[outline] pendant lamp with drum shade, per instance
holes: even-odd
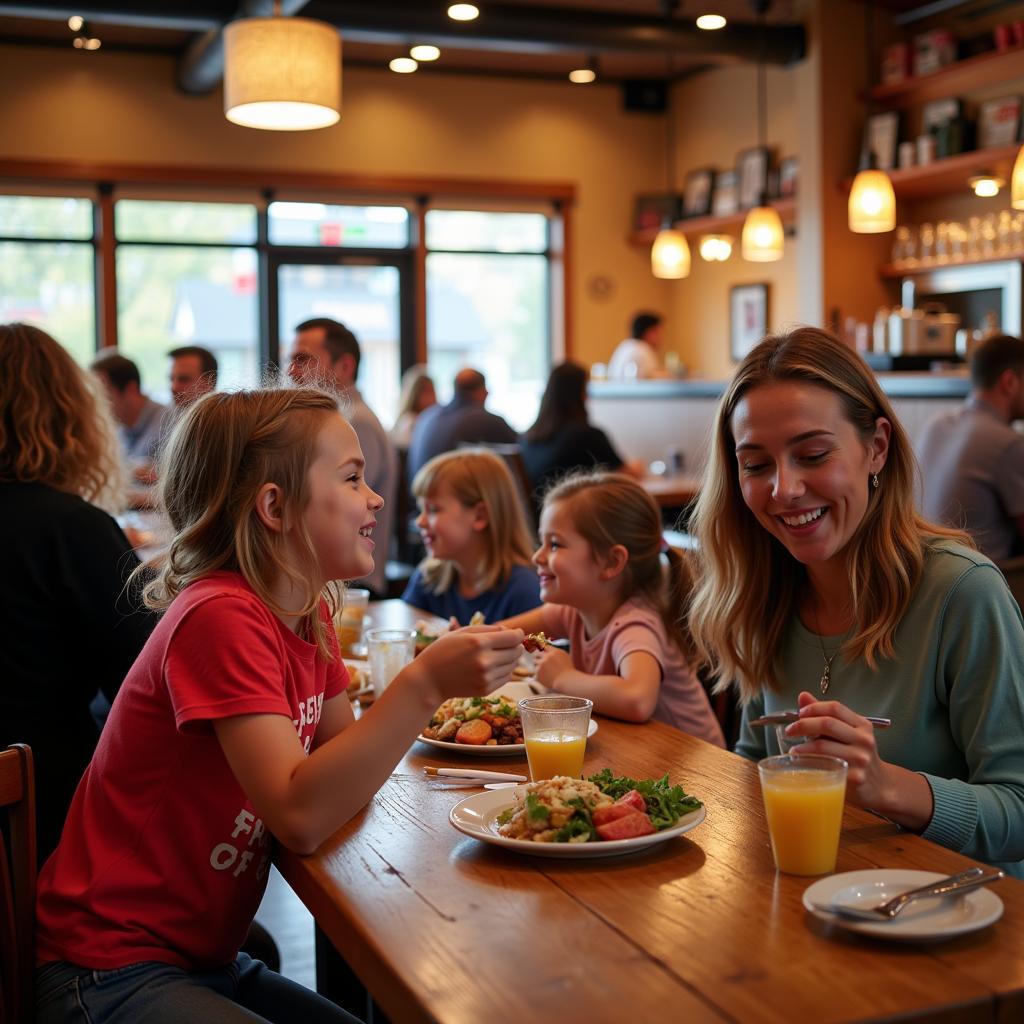
[[[778,212],[767,204],[764,189],[762,189],[758,205],[749,211],[745,219],[741,236],[741,253],[744,260],[756,262],[773,262],[782,259],[784,252],[784,231]],[[757,90],[758,112],[758,145],[762,152],[767,152],[766,105],[766,72],[764,56],[764,16],[770,5],[770,0],[752,0],[760,32],[760,50],[757,69],[758,79]]]
[[[882,233],[894,230],[896,223],[896,202],[892,183],[887,173],[877,167],[876,157],[866,132],[857,175],[853,181],[848,201],[848,226],[851,231],[857,233]],[[870,92],[874,71],[874,40],[873,1],[869,0],[865,5],[866,15],[866,34],[868,109],[867,113],[869,118],[871,114]]]
[[[651,248],[651,268],[653,276],[660,279],[675,280],[686,278],[691,271],[691,253],[685,234],[674,227],[672,214],[668,211]],[[667,145],[666,162],[668,194],[672,198],[675,176],[675,161],[673,107],[671,100],[671,83],[672,59],[670,49],[666,54],[666,122],[667,128],[666,139]],[[676,0],[665,0],[666,19],[670,22],[677,4]]]
[[[1016,157],[1011,176],[1011,206],[1015,209],[1024,210],[1024,146],[1022,146]]]
[[[228,120],[246,127],[280,131],[300,131],[327,127],[339,121],[341,105],[341,38],[336,28],[326,23],[305,18],[280,16],[280,0],[275,0],[273,17],[238,19],[224,28],[224,79],[225,115]]]

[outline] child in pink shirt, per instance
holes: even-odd
[[[693,651],[682,617],[690,588],[689,572],[680,554],[669,549],[667,581],[662,561],[662,531],[659,509],[638,482],[621,474],[597,473],[575,474],[554,487],[545,497],[540,526],[541,546],[533,557],[540,579],[542,607],[507,620],[504,624],[571,640],[571,655],[550,646],[536,657],[538,681],[564,694],[591,698],[596,712],[641,723],[652,717],[722,747],[724,737],[702,686],[689,664]]]

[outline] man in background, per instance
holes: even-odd
[[[609,362],[607,372],[608,378],[618,380],[662,377],[670,375],[662,367],[659,352],[663,340],[664,326],[662,317],[655,313],[641,312],[634,317],[631,326],[631,336],[619,343]]]
[[[218,374],[218,363],[212,352],[200,346],[190,345],[172,349],[167,355],[171,359],[170,374],[170,389],[175,406],[182,410],[204,394],[216,390]]]
[[[408,453],[407,471],[409,485],[422,466],[435,456],[466,444],[513,444],[518,442],[518,435],[502,417],[488,411],[485,406],[488,393],[484,375],[473,368],[463,368],[454,377],[454,396],[446,405],[434,405],[423,411],[415,423]]]
[[[1011,421],[1024,417],[1024,340],[1008,335],[995,335],[981,343],[970,358],[972,390],[961,409],[936,416],[925,427],[916,446],[923,477],[922,511],[927,517],[967,530],[986,555],[997,562],[1021,552],[1024,535],[1024,436],[1011,427]]]
[[[296,326],[288,370],[289,377],[298,384],[305,383],[331,387],[344,393],[348,400],[348,420],[357,434],[365,462],[365,478],[369,486],[384,499],[384,506],[376,515],[374,537],[377,547],[374,572],[362,582],[378,596],[385,597],[387,592],[386,565],[391,545],[394,507],[397,483],[397,456],[394,448],[379,420],[363,399],[356,385],[361,358],[361,349],[353,333],[338,321],[328,318],[313,318]]]
[[[141,390],[141,379],[137,365],[130,359],[112,349],[98,355],[89,367],[103,383],[115,418],[118,423],[119,436],[126,459],[137,469],[149,469],[162,436],[166,407],[148,398]]]

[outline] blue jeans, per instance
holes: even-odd
[[[207,972],[188,972],[181,968],[157,962],[142,962],[111,970],[95,971],[64,962],[47,963],[36,970],[36,1024],[179,1024],[192,1021],[216,1024],[288,1024],[300,1021],[304,1024],[358,1024],[356,1019],[335,1004],[270,970],[261,962],[241,953],[231,965]]]

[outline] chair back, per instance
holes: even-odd
[[[521,446],[517,443],[461,442],[458,448],[483,448],[502,458],[512,475],[526,519],[532,532],[536,532],[539,520],[537,508],[533,498],[533,485],[526,467]]]
[[[1003,574],[1011,592],[1023,613],[1024,611],[1024,556],[1019,556],[999,562],[997,566]]]
[[[6,813],[0,817],[0,1024],[33,1020],[34,964],[34,922],[37,873],[35,799],[32,752],[26,744],[15,744],[0,753],[0,809]]]

